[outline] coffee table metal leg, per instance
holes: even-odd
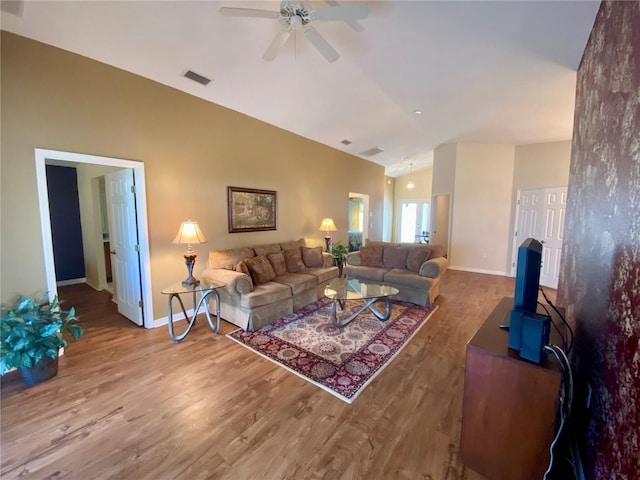
[[[172,341],[177,343],[184,339],[194,325],[197,314],[197,310],[189,321],[183,302],[179,294],[170,294],[168,298],[168,321],[169,335]],[[178,335],[174,335],[173,321],[172,304],[173,298],[177,298],[181,307],[184,317],[185,321],[188,321],[189,323],[185,331]]]
[[[215,289],[204,294],[201,298],[197,308],[195,312],[197,316],[197,313],[204,302],[204,309],[207,320],[210,328],[214,333],[218,333],[220,326],[220,305],[219,294]],[[215,298],[216,302],[216,324],[214,325],[211,319],[211,315],[209,311],[208,304],[206,301],[209,295],[213,294]]]
[[[341,328],[345,326],[355,319],[359,314],[368,308],[380,321],[385,321],[390,318],[391,310],[391,303],[388,297],[382,298],[373,298],[366,300],[364,306],[352,315],[340,321],[337,320],[337,310],[336,305],[338,302],[335,298],[332,303],[331,314],[331,319],[334,326]],[[383,301],[385,304],[385,310],[383,314],[373,308],[373,304],[379,301]],[[344,304],[340,306],[344,309]]]

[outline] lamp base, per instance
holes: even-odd
[[[195,264],[195,260],[197,256],[195,253],[184,253],[185,263],[188,270],[188,277],[182,283],[183,286],[191,286],[196,285],[201,282],[195,278],[192,273],[194,264]]]
[[[329,236],[325,236],[325,239],[327,252],[332,253],[332,246],[331,237]]]

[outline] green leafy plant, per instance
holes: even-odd
[[[56,296],[51,302],[47,291],[36,298],[23,296],[19,296],[16,303],[16,307],[1,315],[0,320],[0,371],[2,375],[12,368],[31,368],[45,357],[56,358],[60,348],[67,347],[67,340],[64,335],[68,333],[76,341],[84,332],[80,326],[73,307],[66,311],[62,310]]]
[[[346,246],[341,242],[343,241],[338,241],[337,243],[333,245],[332,252],[332,254],[337,263],[339,264],[343,262],[348,252],[347,246]]]

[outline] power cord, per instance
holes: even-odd
[[[549,311],[546,305],[540,302],[537,302],[545,311],[550,320],[551,323],[560,336],[562,340],[563,344],[563,349],[566,350],[567,348],[567,342],[565,334],[561,331],[554,321],[552,316]]]
[[[570,335],[570,341],[564,343],[567,343],[566,354],[569,355],[572,349],[574,341],[574,334],[573,330],[565,318],[547,296],[542,287],[539,287],[539,290],[542,294],[545,300],[553,309],[558,315],[568,330]]]
[[[564,429],[565,423],[570,415],[573,398],[573,392],[574,388],[573,381],[573,377],[569,361],[563,349],[555,345],[545,345],[544,351],[553,355],[558,362],[563,373],[563,378],[561,383],[560,398],[560,423],[555,436],[549,448],[550,454],[550,459],[548,467],[544,475],[543,480],[547,480],[549,474],[552,468],[554,460],[554,449]]]

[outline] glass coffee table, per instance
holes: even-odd
[[[185,285],[178,282],[162,290],[161,293],[168,296],[168,321],[169,335],[172,341],[177,343],[183,340],[188,334],[195,323],[199,311],[204,305],[204,312],[210,328],[216,334],[220,328],[220,300],[217,290],[226,284],[202,280],[197,283],[192,285]],[[188,322],[186,329],[180,334],[176,335],[174,332],[172,303],[174,298],[177,298],[184,316],[184,320]],[[182,294],[191,294],[193,301],[193,312],[191,318],[188,317],[183,301],[181,297]],[[214,295],[216,302],[216,324],[212,323],[211,315],[208,308],[207,300],[210,295]],[[200,295],[198,300],[197,296],[198,292]]]
[[[337,327],[344,327],[356,318],[359,314],[368,309],[381,321],[385,321],[390,318],[391,310],[391,306],[390,297],[399,293],[398,289],[387,285],[361,281],[356,279],[338,278],[331,281],[325,288],[325,296],[333,300],[331,314],[332,323]],[[364,306],[347,318],[338,321],[337,316],[337,304],[343,310],[347,300],[364,300]],[[385,309],[383,314],[372,306],[379,301],[384,303]]]

